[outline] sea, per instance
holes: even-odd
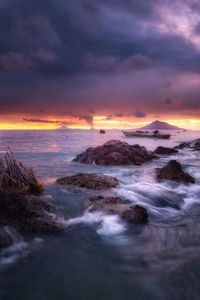
[[[72,162],[74,157],[88,148],[100,145],[109,140],[117,139],[132,144],[144,145],[149,150],[153,150],[158,146],[174,147],[183,141],[189,141],[200,137],[200,131],[171,131],[171,140],[159,140],[143,138],[126,138],[120,130],[107,130],[105,134],[100,134],[98,130],[61,130],[43,131],[0,131],[0,158],[2,158],[9,145],[14,151],[16,158],[28,166],[32,167],[38,178],[44,185],[46,190],[44,198],[56,205],[60,217],[65,227],[65,231],[56,235],[33,235],[23,236],[12,228],[7,228],[15,238],[15,243],[10,247],[0,252],[0,300],[200,300],[200,152],[187,149],[180,150],[178,154],[168,157],[166,156],[140,166],[104,166],[88,165]],[[149,220],[148,225],[128,225],[117,216],[88,211],[88,200],[90,196],[102,194],[118,196],[131,203],[142,205],[148,210]],[[116,188],[100,192],[76,187],[68,187],[60,186],[55,183],[56,179],[65,176],[77,174],[81,172],[111,175],[119,179],[120,185]],[[185,185],[167,181],[157,182],[155,176],[155,169],[163,166],[171,159],[176,159],[181,163],[184,169],[196,179],[196,184]]]

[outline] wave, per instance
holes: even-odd
[[[4,269],[9,266],[15,263],[20,259],[29,255],[31,251],[36,250],[43,241],[44,240],[38,237],[34,238],[31,242],[26,242],[22,236],[13,228],[8,226],[5,226],[5,230],[8,232],[11,237],[13,241],[13,244],[7,248],[3,249],[0,253],[0,270]]]
[[[110,215],[100,212],[90,212],[87,210],[82,216],[70,219],[70,220],[65,223],[68,227],[70,225],[82,224],[93,225],[97,225],[96,230],[96,231],[99,235],[108,236],[112,236],[121,234],[126,231],[127,227],[125,223],[121,221],[120,217],[116,215]]]

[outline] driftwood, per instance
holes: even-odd
[[[27,188],[28,188],[33,185],[38,185],[38,182],[34,173],[32,169],[24,166],[21,162],[16,160],[14,155],[12,151],[9,146],[9,148],[4,157],[4,160],[0,160],[0,188],[6,189],[10,189],[12,188],[21,190]]]

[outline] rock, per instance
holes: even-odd
[[[157,174],[157,179],[160,180],[170,180],[185,183],[195,183],[195,179],[190,175],[188,173],[184,172],[180,163],[175,160],[171,160],[167,165],[160,169],[158,169],[156,170]]]
[[[147,151],[146,148],[138,145],[129,145],[128,143],[115,140],[110,140],[101,146],[93,147],[89,148],[84,152],[76,156],[73,161],[78,162],[85,164],[108,165],[140,165],[146,162],[150,161],[155,158],[154,153]]]
[[[100,196],[95,196],[90,198],[90,203],[92,204],[91,211],[101,211],[109,214],[113,214],[118,215],[127,222],[130,223],[138,224],[143,223],[147,223],[148,221],[148,215],[147,211],[144,207],[137,205],[131,205],[123,202],[121,198],[115,197],[107,197],[107,198]]]
[[[100,130],[100,134],[105,134],[106,133],[105,130]]]
[[[148,221],[148,214],[146,209],[145,208],[138,205],[133,205],[131,206],[121,214],[122,219],[124,219],[129,223],[147,223]]]
[[[110,176],[104,175],[99,175],[90,173],[86,174],[80,173],[79,174],[58,179],[57,180],[56,182],[59,184],[64,185],[75,185],[86,188],[91,189],[103,189],[116,187],[119,183],[118,179],[115,178]]]
[[[56,211],[55,207],[51,204],[39,198],[35,197],[28,197],[18,193],[14,192],[10,192],[6,190],[0,190],[0,226],[7,225],[12,226],[22,231],[34,232],[43,233],[54,233],[63,230],[63,225],[58,220],[53,213]]]
[[[194,139],[196,140],[186,142],[182,142],[182,143],[175,147],[173,148],[176,149],[182,149],[187,148],[191,149],[195,151],[199,151],[200,149],[200,139]]]
[[[154,152],[155,154],[160,155],[170,155],[177,154],[178,152],[178,150],[170,148],[159,146],[159,148],[158,146]]]
[[[183,149],[190,146],[189,145],[187,142],[184,142],[174,147],[175,150],[179,149]]]
[[[8,247],[12,245],[14,241],[13,242],[13,238],[12,236],[6,228],[7,227],[0,227],[0,249]]]

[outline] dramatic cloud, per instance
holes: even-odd
[[[141,111],[137,111],[136,113],[135,111],[135,117],[139,118],[143,118],[147,116],[146,115],[145,113]]]
[[[165,103],[169,105],[173,103],[173,100],[169,98],[167,98],[166,100],[165,98]]]
[[[87,115],[82,115],[78,116],[74,116],[81,120],[85,120],[88,124],[92,126],[93,124],[93,116]]]
[[[56,124],[60,123],[60,121],[46,120],[41,119],[37,119],[29,118],[31,119],[25,118],[23,118],[23,121],[27,122],[36,123],[49,123]]]
[[[59,120],[69,116],[92,127],[94,115],[103,115],[111,120],[116,119],[121,122],[132,117],[132,121],[157,115],[164,116],[192,118],[200,112],[199,102],[200,92],[199,84],[200,80],[200,65],[196,62],[200,61],[200,24],[199,20],[200,6],[199,1],[164,0],[129,0],[125,1],[117,0],[78,0],[74,1],[58,0],[38,1],[16,0],[1,0],[0,8],[0,115],[20,115],[20,119],[25,118],[24,122],[34,122],[32,116],[39,116],[38,121]]]
[[[32,67],[34,64],[32,60],[28,57],[21,53],[10,52],[7,54],[1,55],[0,58],[0,67],[2,67],[8,70],[26,69],[27,68]]]
[[[120,112],[119,112],[115,114],[115,117],[120,118],[124,117],[126,115],[124,113]]]

